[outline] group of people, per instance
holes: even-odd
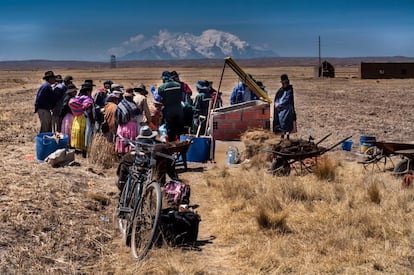
[[[61,132],[68,135],[68,140],[71,147],[76,149],[86,156],[87,150],[90,145],[94,133],[102,133],[109,141],[114,143],[116,152],[122,155],[130,150],[129,146],[124,142],[123,138],[133,139],[138,136],[140,128],[145,125],[156,131],[164,123],[166,130],[166,140],[171,141],[178,140],[180,135],[186,133],[192,133],[205,134],[205,124],[207,115],[212,106],[213,101],[217,96],[216,106],[221,106],[222,102],[219,93],[212,88],[212,82],[205,80],[201,80],[196,83],[198,94],[192,100],[192,91],[188,84],[180,80],[177,71],[164,71],[161,76],[163,83],[158,89],[150,89],[153,96],[151,105],[147,99],[148,92],[145,85],[141,83],[135,87],[124,89],[123,85],[114,83],[110,80],[105,80],[102,86],[94,91],[96,86],[92,80],[85,80],[79,89],[74,85],[72,76],[67,76],[63,78],[59,75],[55,75],[53,71],[46,71],[43,77],[44,82],[38,90],[35,101],[35,111],[38,115],[40,122],[40,132]]]

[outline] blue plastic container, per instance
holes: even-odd
[[[363,154],[367,151],[367,149],[373,146],[374,144],[372,143],[376,141],[376,136],[360,136],[360,153]]]
[[[342,143],[342,149],[346,151],[351,151],[353,143],[353,141],[351,140],[347,140],[343,142]]]
[[[54,133],[50,132],[44,132],[36,135],[36,159],[41,162],[43,162],[48,155],[52,153],[58,149],[67,148],[68,146],[68,135],[64,134],[62,139],[59,139],[59,140],[58,144],[55,139],[51,138],[47,138],[47,136],[52,138]]]
[[[186,154],[187,161],[192,162],[205,162],[210,159],[210,154],[211,138],[209,137],[198,137],[187,135],[181,135],[180,137],[180,141],[188,140],[192,140],[192,143],[189,148]]]

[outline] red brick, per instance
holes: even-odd
[[[254,111],[250,111],[251,110],[247,111],[243,111],[241,115],[241,120],[246,121],[244,120],[249,120],[256,119],[257,117],[257,113]]]
[[[231,130],[235,129],[235,124],[232,122],[222,121],[218,121],[217,125],[217,129],[214,131],[220,131]]]
[[[241,118],[241,112],[239,111],[233,111],[235,112],[230,112],[226,114],[226,119],[231,120],[235,120],[239,121]]]

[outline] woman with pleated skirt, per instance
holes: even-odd
[[[124,142],[122,138],[133,139],[133,140],[138,136],[137,117],[141,113],[133,98],[135,94],[133,88],[128,88],[123,95],[123,98],[117,106],[115,113],[115,118],[118,125],[117,132],[116,142],[115,147],[117,153],[122,155],[132,150],[128,143]]]
[[[69,106],[71,109],[73,115],[73,119],[71,135],[71,141],[70,145],[78,151],[82,153],[83,157],[86,157],[89,145],[90,147],[93,128],[92,128],[94,124],[92,111],[93,109],[93,99],[91,95],[93,87],[90,83],[85,82],[79,92],[78,96],[75,97],[69,100]]]

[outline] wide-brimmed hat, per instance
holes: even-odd
[[[259,81],[257,81],[256,84],[262,89],[263,89],[267,86],[264,86],[263,82]]]
[[[147,125],[145,125],[140,128],[139,135],[138,134],[137,138],[148,138],[148,139],[156,137],[158,134],[158,132],[156,131],[152,131],[152,129]]]
[[[81,90],[84,89],[93,89],[93,86],[95,86],[92,81],[93,80],[85,80],[85,82],[81,84]]]
[[[56,76],[53,71],[46,71],[43,77],[44,80],[46,80],[50,78],[56,78]]]
[[[68,75],[64,77],[63,81],[68,82],[69,81],[73,81],[73,77],[70,75]]]
[[[121,89],[124,87],[120,84],[115,83],[111,84],[111,88],[112,90],[115,89]]]
[[[115,90],[110,93],[113,94],[114,94],[118,96],[119,98],[122,94],[123,95],[124,92],[123,91]]]
[[[105,80],[103,83],[103,85],[110,85],[110,87],[113,83],[113,81],[111,80]]]
[[[55,80],[58,81],[63,81],[63,79],[61,75],[59,74],[55,76]]]
[[[93,80],[87,79],[89,80],[85,80],[84,83],[85,84],[90,84],[91,86],[95,86],[97,85],[93,84]]]
[[[146,91],[146,86],[142,83],[139,84],[139,85],[134,88],[134,91],[138,92],[142,94],[147,95],[148,93],[147,89]]]
[[[289,79],[287,74],[282,74],[281,77],[281,81],[279,82],[284,83],[289,83]]]
[[[66,93],[67,93],[69,94],[78,90],[76,86],[73,84],[69,84],[67,87]]]

